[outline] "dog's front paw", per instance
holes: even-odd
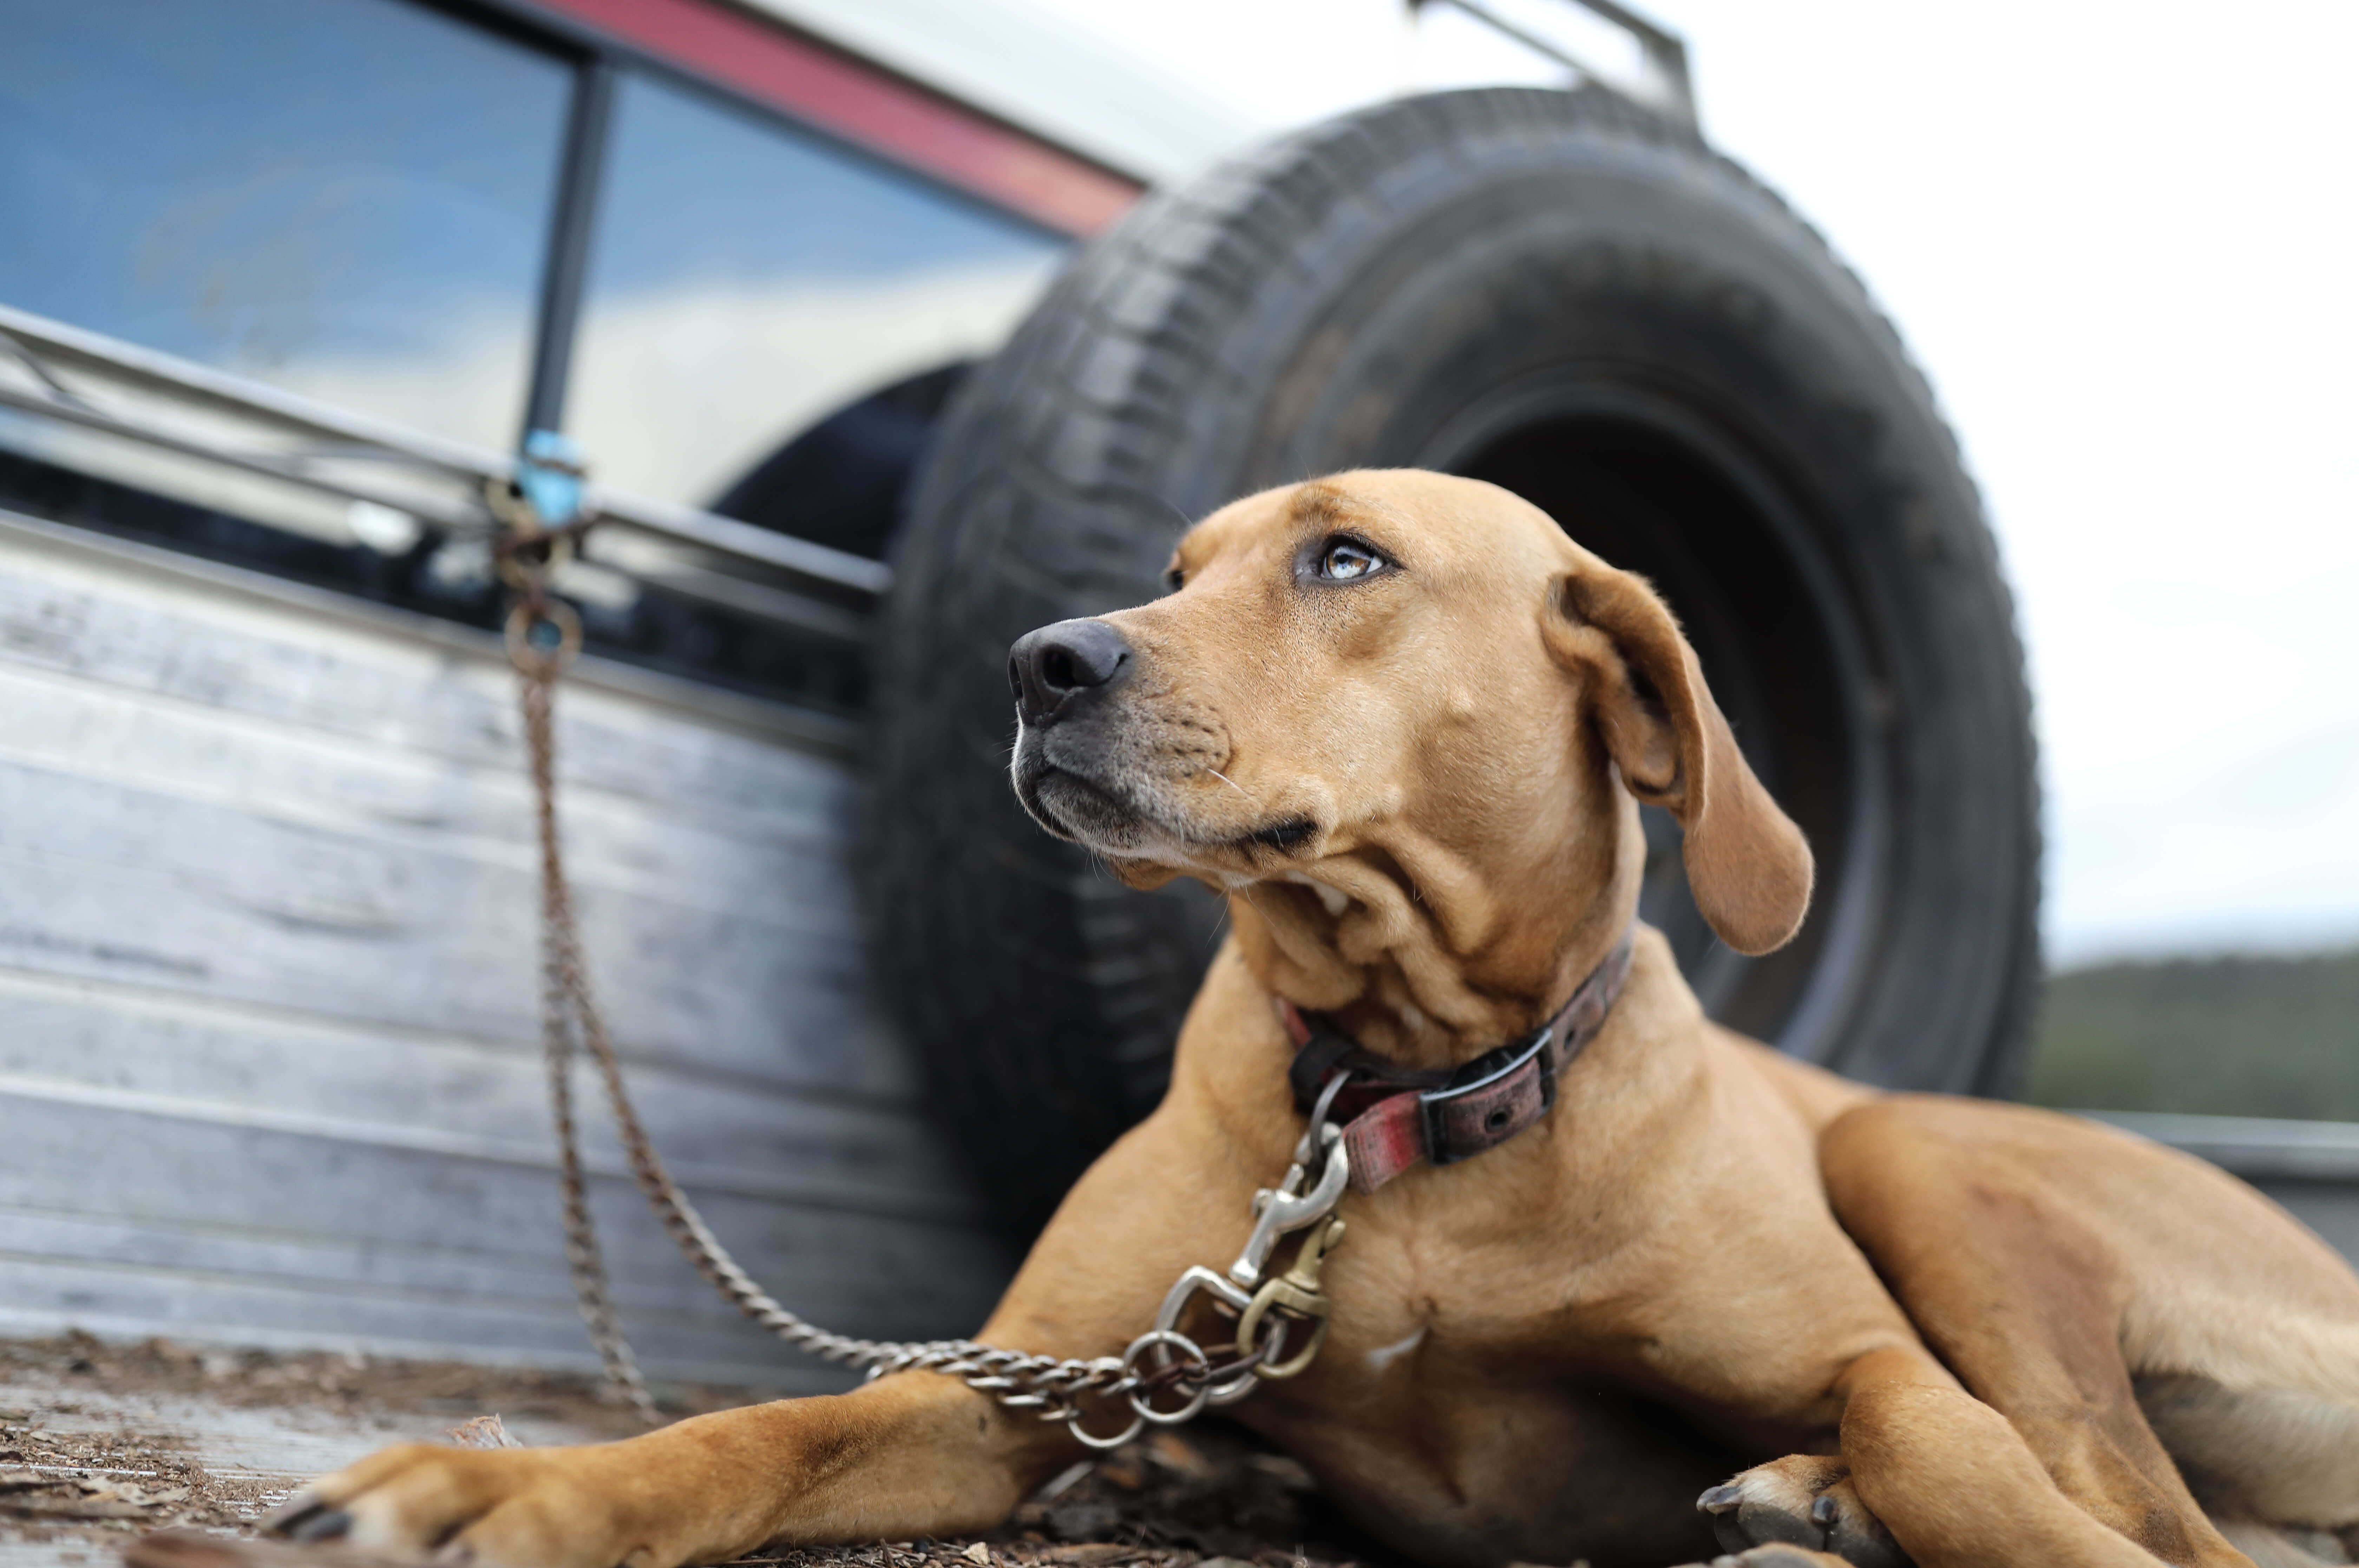
[[[482,1451],[409,1443],[381,1452],[299,1491],[266,1525],[271,1532],[298,1542],[332,1541],[393,1557],[516,1568],[610,1568],[627,1560],[636,1568],[669,1568],[685,1553],[649,1531],[630,1505],[631,1487],[608,1474],[613,1448]]]
[[[1720,1544],[1749,1563],[1755,1550],[1784,1546],[1832,1554],[1857,1568],[1913,1568],[1913,1563],[1884,1526],[1862,1505],[1851,1482],[1847,1465],[1840,1458],[1794,1454],[1744,1472],[1728,1484],[1705,1491],[1697,1508],[1710,1518]]]

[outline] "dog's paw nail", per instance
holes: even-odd
[[[438,1564],[448,1565],[451,1568],[465,1568],[475,1562],[476,1554],[474,1548],[465,1541],[451,1541],[434,1554],[433,1562]]]
[[[292,1494],[261,1520],[258,1528],[265,1536],[281,1534],[301,1520],[318,1511],[325,1505],[307,1490],[299,1490]]]
[[[1700,1512],[1716,1515],[1725,1513],[1736,1508],[1742,1500],[1743,1494],[1741,1486],[1732,1484],[1714,1486],[1705,1491],[1698,1499],[1696,1507]]]
[[[1837,1521],[1839,1511],[1835,1499],[1832,1496],[1821,1495],[1814,1499],[1810,1508],[1810,1519],[1815,1523],[1822,1527],[1831,1527]]]
[[[342,1509],[322,1508],[309,1513],[282,1528],[281,1534],[300,1543],[338,1539],[348,1533],[353,1522],[351,1515]]]

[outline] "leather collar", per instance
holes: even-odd
[[[1541,1118],[1554,1105],[1557,1079],[1602,1028],[1628,978],[1635,947],[1635,921],[1558,1013],[1533,1031],[1451,1069],[1402,1069],[1363,1049],[1321,1019],[1315,1024],[1284,998],[1276,998],[1282,1021],[1297,1050],[1288,1074],[1298,1107],[1310,1115],[1340,1073],[1328,1109],[1329,1119],[1343,1121],[1352,1188],[1368,1193],[1420,1161],[1445,1166],[1497,1147]]]

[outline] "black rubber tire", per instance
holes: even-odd
[[[1781,953],[1748,961],[1717,946],[1686,898],[1666,821],[1646,900],[1714,1015],[1802,1055],[1882,1084],[2004,1094],[2015,1083],[2036,982],[2039,835],[2030,707],[2009,597],[1976,496],[1925,383],[1857,281],[1777,198],[1691,136],[1602,92],[1482,90],[1398,101],[1310,130],[1177,191],[1156,194],[1084,256],[951,407],[917,486],[881,630],[874,715],[880,969],[929,1063],[936,1102],[1014,1229],[1037,1225],[1077,1172],[1159,1094],[1176,1028],[1212,948],[1220,910],[1203,893],[1133,895],[1026,819],[1008,789],[1007,644],[1035,626],[1151,598],[1170,543],[1188,521],[1261,486],[1356,465],[1415,465],[1492,477],[1546,506],[1599,554],[1649,575],[1674,603],[1755,767],[1811,836],[1821,889],[1802,937]]]

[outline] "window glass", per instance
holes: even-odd
[[[626,78],[618,94],[584,314],[577,340],[566,417],[600,481],[666,500],[712,507],[795,437],[842,409],[923,402],[934,384],[925,374],[994,349],[1040,292],[1067,242],[818,139],[647,80]]]
[[[539,283],[571,79],[564,64],[399,0],[11,0],[0,61],[0,301],[462,440],[502,449],[513,443],[522,414]]]

